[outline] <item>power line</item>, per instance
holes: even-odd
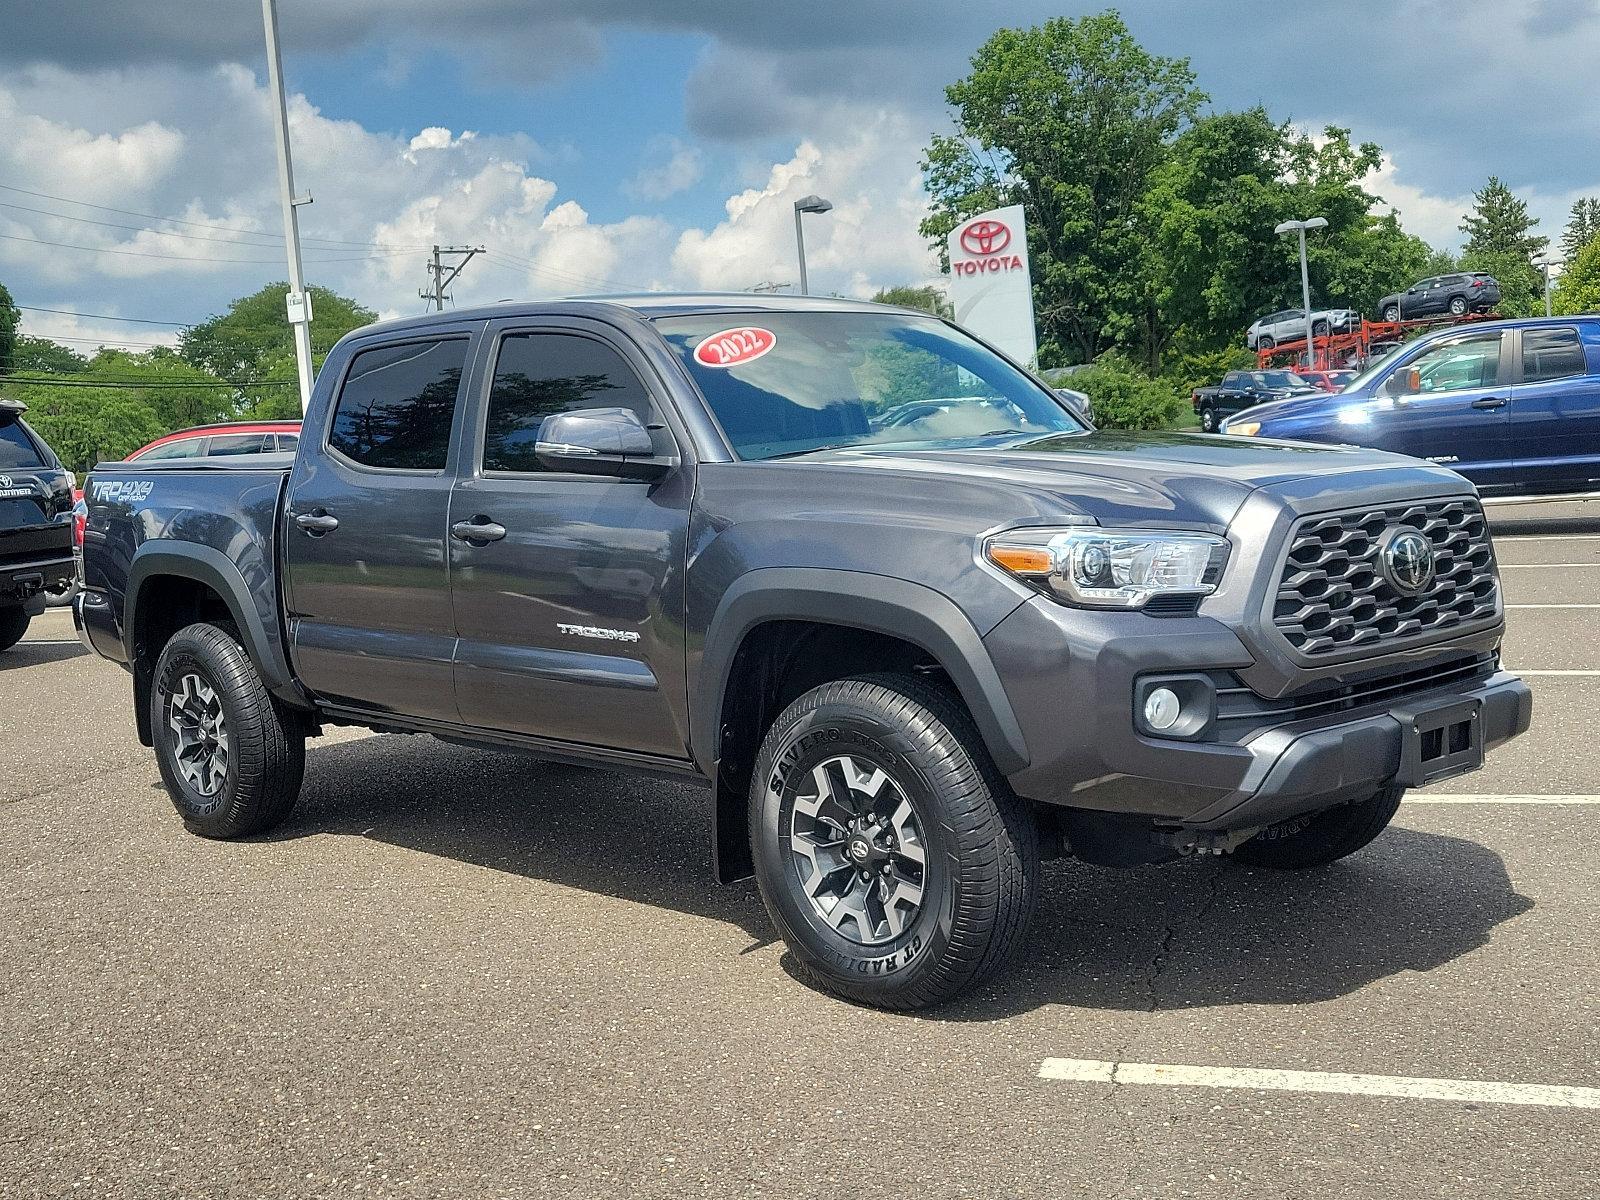
[[[68,197],[39,192],[0,183],[0,190],[76,205],[96,210],[210,230],[233,232],[270,239],[280,243],[284,235],[271,232],[197,221],[156,214],[150,214],[96,204]],[[303,240],[327,242],[357,248],[387,248],[384,244],[340,239],[309,237]],[[427,247],[414,247],[411,249],[424,249]]]
[[[635,292],[645,290],[637,285],[624,283],[599,277],[584,276],[544,266],[499,250],[490,250],[485,254],[493,264],[521,275],[530,273],[549,276],[568,284],[580,284],[586,286],[597,286],[607,290],[626,292]]]
[[[0,201],[0,207],[47,216],[56,219],[122,230],[153,233],[159,236],[237,245],[243,248],[269,248],[259,243],[243,242],[233,237],[210,237],[200,234],[192,234],[143,226],[109,222],[51,212],[46,210]],[[413,247],[382,245],[383,249],[401,252],[410,252],[426,247]],[[311,248],[333,251],[341,248],[329,246]],[[361,245],[377,247],[378,243],[366,243]]]
[[[75,311],[24,305],[14,305],[14,307],[27,311],[66,315],[80,318],[145,324],[166,325],[177,327],[185,327],[194,323],[144,318],[133,318],[103,314],[81,313]]]
[[[108,254],[170,260],[215,263],[276,264],[276,259],[264,260],[165,254],[62,243],[16,235],[0,234],[0,239],[34,243],[53,247]],[[349,257],[309,260],[315,263],[325,265],[356,262],[389,257],[411,251],[392,250],[374,254],[354,255]]]

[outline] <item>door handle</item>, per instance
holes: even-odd
[[[1505,407],[1508,402],[1505,397],[1483,397],[1472,401],[1471,408],[1481,410],[1492,410]]]
[[[314,537],[323,535],[338,529],[339,520],[321,508],[316,508],[312,512],[298,515],[295,519],[297,526],[309,535]]]
[[[470,521],[457,522],[451,526],[451,534],[457,539],[471,543],[485,543],[502,540],[508,532],[505,527],[483,516],[479,516]]]

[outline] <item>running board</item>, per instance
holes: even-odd
[[[1579,502],[1600,500],[1600,492],[1585,492],[1581,493],[1532,496],[1480,497],[1480,502],[1484,507],[1548,503]]]

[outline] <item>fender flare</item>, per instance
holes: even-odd
[[[177,576],[205,584],[223,600],[238,630],[245,649],[269,690],[300,705],[306,702],[292,676],[281,632],[262,617],[241,571],[233,561],[212,547],[193,543],[158,541],[144,543],[136,552],[129,569],[126,591],[127,598],[123,634],[129,664],[136,664],[139,609],[146,582],[153,577]]]
[[[964,612],[946,596],[919,584],[886,576],[829,568],[761,568],[745,574],[724,594],[706,631],[705,650],[691,695],[690,727],[692,756],[703,771],[715,779],[723,722],[722,705],[737,652],[749,631],[766,622],[784,620],[811,621],[872,631],[913,643],[941,664],[961,695],[998,769],[1008,776],[1026,767],[1030,760],[1023,732],[982,638]]]

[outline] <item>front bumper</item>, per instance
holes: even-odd
[[[1230,628],[1209,616],[1157,618],[1137,613],[1095,613],[1038,600],[1027,602],[984,638],[1024,734],[1029,763],[1008,778],[1017,794],[1046,803],[1143,817],[1193,830],[1228,831],[1258,827],[1371,794],[1392,783],[1411,786],[1432,778],[1408,758],[1416,717],[1457,703],[1476,712],[1475,750],[1489,751],[1530,727],[1531,692],[1521,680],[1505,671],[1412,691],[1303,720],[1264,724],[1235,740],[1185,740],[1142,735],[1135,726],[1134,698],[1139,679],[1148,675],[1249,670],[1256,660]],[[1414,656],[1408,667],[1494,653],[1501,631],[1492,628]],[[1459,773],[1478,764],[1457,758],[1438,774]]]

